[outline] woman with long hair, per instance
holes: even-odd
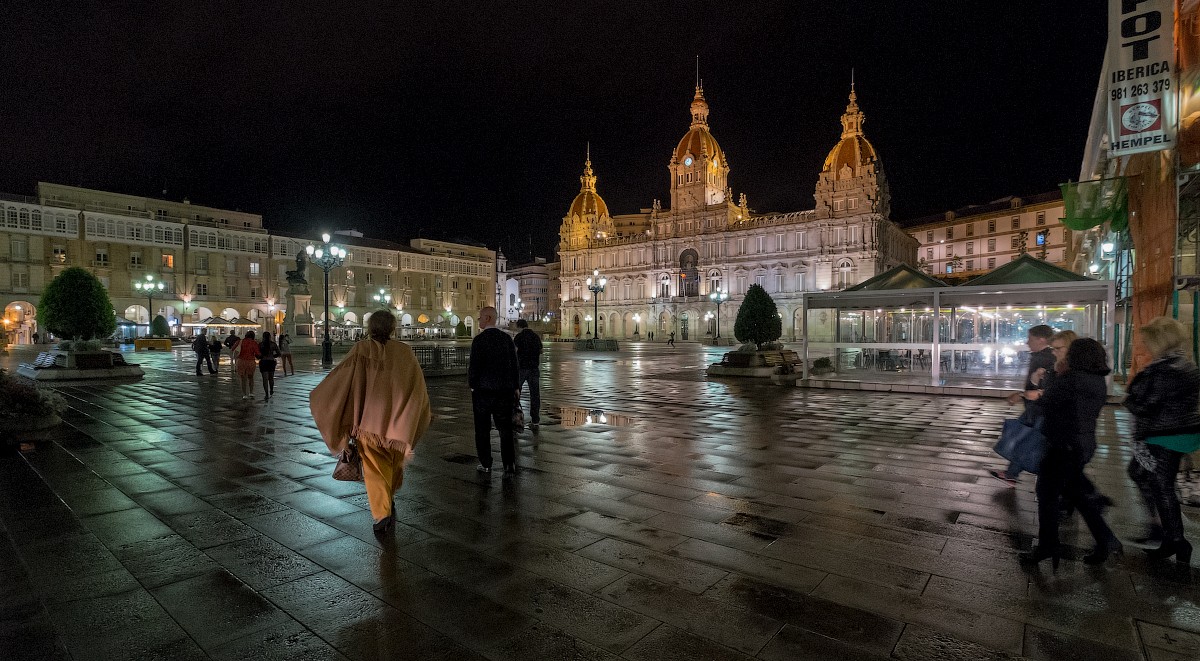
[[[265,393],[264,401],[268,401],[273,394],[276,365],[276,359],[280,354],[279,346],[272,338],[270,332],[263,332],[263,339],[259,345],[260,352],[259,369],[262,376],[263,386]]]
[[[1097,495],[1094,487],[1083,471],[1096,450],[1095,421],[1107,400],[1106,375],[1110,372],[1104,347],[1094,339],[1085,338],[1072,341],[1067,350],[1065,372],[1055,374],[1040,398],[1045,415],[1042,431],[1046,440],[1046,453],[1041,464],[1036,489],[1038,504],[1039,536],[1038,545],[1021,557],[1022,562],[1035,563],[1050,558],[1056,570],[1060,556],[1059,531],[1059,500],[1075,507],[1083,517],[1095,540],[1095,548],[1083,559],[1086,564],[1103,564],[1110,555],[1121,552],[1121,544],[1103,519],[1102,512],[1105,499]]]
[[[1129,475],[1138,486],[1150,517],[1150,531],[1139,542],[1161,541],[1160,547],[1146,551],[1152,559],[1165,559],[1175,556],[1177,562],[1187,565],[1193,548],[1183,535],[1182,513],[1175,485],[1182,456],[1200,446],[1200,430],[1200,370],[1183,355],[1188,333],[1182,323],[1170,318],[1160,316],[1139,329],[1139,339],[1153,359],[1130,382],[1124,406],[1134,415],[1135,433],[1132,443],[1133,456],[1128,469]]]
[[[242,399],[253,399],[253,392],[254,374],[256,367],[256,361],[260,354],[259,344],[255,340],[255,333],[251,329],[231,350],[236,366],[236,372],[243,395]]]
[[[346,356],[310,394],[310,409],[324,440],[332,453],[337,456],[354,440],[361,458],[362,471],[376,535],[381,535],[393,529],[395,521],[394,495],[402,484],[404,463],[410,458],[415,445],[428,427],[431,419],[430,405],[422,370],[409,345],[391,338],[396,326],[395,316],[387,309],[371,313],[368,323],[368,339],[354,344]]]

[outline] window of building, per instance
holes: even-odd
[[[253,299],[257,299],[258,297],[258,288],[256,287],[251,287],[250,290],[250,298]]]
[[[776,273],[774,276],[774,287],[776,292],[782,292],[784,288],[784,275],[781,273]]]
[[[945,231],[945,238],[948,240],[953,239],[954,235],[954,226],[948,226]]]
[[[17,259],[24,260],[28,258],[28,242],[26,238],[20,237],[15,237],[11,239],[11,255],[13,259]]]
[[[987,248],[988,252],[994,252],[996,249],[996,239],[992,238],[993,239],[988,239]]]
[[[746,283],[746,276],[743,274],[739,274],[737,277],[737,291],[733,293],[741,294],[745,294],[747,290]]]
[[[975,261],[973,260],[967,260],[966,263],[966,270],[969,271],[973,271],[975,267]]]
[[[207,255],[198,255],[196,258],[196,268],[198,272],[207,273],[209,266],[209,259]]]
[[[845,200],[840,199],[833,202],[833,209],[836,211],[840,211],[844,210],[845,206]]]
[[[373,277],[373,273],[367,272],[365,275],[365,284],[369,286],[374,284]]]
[[[237,283],[226,284],[226,296],[230,298],[237,298]]]
[[[130,257],[129,260],[131,268],[139,268],[143,265],[141,253],[136,251],[130,253]]]
[[[783,252],[785,249],[785,234],[776,234],[776,252]]]
[[[848,209],[852,210],[856,209],[857,203],[857,198],[849,198],[847,201],[847,205]]]
[[[759,274],[755,276],[755,283],[761,287],[765,287],[765,274]]]
[[[928,248],[927,251],[927,259],[931,261],[934,257],[934,249],[932,248]]]
[[[932,230],[926,232],[926,243],[932,243],[934,239],[934,234]]]
[[[236,258],[226,258],[226,272],[236,272]]]
[[[1036,239],[1036,246],[1045,246],[1047,241],[1047,234],[1045,231],[1037,232]]]
[[[996,260],[996,258],[988,258],[987,261],[987,268],[990,270],[995,268]]]
[[[384,286],[391,286],[392,282],[392,278],[391,274],[384,274]],[[471,289],[469,281],[468,283],[467,289]]]
[[[970,237],[974,235],[974,223],[968,223],[966,226],[966,236]]]
[[[174,255],[170,253],[163,253],[161,256],[161,267],[165,269],[174,269]]]
[[[664,274],[661,278],[660,283],[660,291],[659,296],[663,298],[670,298],[669,288],[670,284],[670,277]]]
[[[995,219],[991,219],[987,221],[987,229],[988,233],[994,233],[996,230],[996,223]]]
[[[953,267],[953,265],[949,264],[947,264],[945,268],[945,272],[948,274],[952,274],[954,272]]]
[[[1015,230],[1020,229],[1020,216],[1013,216],[1011,219],[1011,229]]]
[[[1011,245],[1011,249],[1017,249],[1019,240],[1017,236],[1013,236],[1010,241]]]
[[[954,246],[949,244],[946,248],[946,257],[949,258],[953,257],[954,253]]]
[[[403,283],[405,288],[409,288],[411,285],[411,276],[406,275],[405,277],[404,275]]]
[[[65,263],[67,256],[67,252],[65,247],[55,246],[53,249],[53,258],[55,262],[61,263]]]
[[[17,291],[21,291],[26,290],[29,286],[29,273],[22,271],[12,271],[11,278],[12,288]]]
[[[251,276],[256,276],[260,275],[260,264],[257,260],[253,260],[249,262],[249,272]]]
[[[801,249],[801,250],[806,248],[805,236],[805,232],[797,232],[796,237],[796,249]]]
[[[757,253],[761,253],[765,252],[765,237],[761,236],[757,236],[756,241]]]
[[[1039,212],[1036,216],[1036,226],[1044,226],[1046,223],[1046,216],[1044,212]]]
[[[208,288],[207,283],[196,283],[196,292],[198,296],[208,296]]]
[[[970,241],[966,243],[966,255],[973,255],[975,242]]]
[[[738,240],[738,255],[746,255],[746,238],[741,236]]]
[[[97,247],[95,250],[95,266],[109,266],[109,258],[108,249],[106,248]]]

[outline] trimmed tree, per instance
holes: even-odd
[[[46,285],[41,296],[38,317],[40,324],[60,338],[71,340],[84,340],[107,337],[116,330],[116,321],[111,301],[103,284],[91,273],[81,267],[69,267]]]
[[[150,334],[155,337],[170,337],[170,327],[165,317],[161,315],[156,315],[152,321],[150,327]]]
[[[464,321],[460,320],[455,329],[456,337],[460,338],[464,338],[468,337],[468,331]]]
[[[734,328],[735,337],[740,342],[753,342],[760,351],[763,344],[777,340],[782,334],[782,323],[775,303],[762,286],[755,284],[750,286],[738,311]]]

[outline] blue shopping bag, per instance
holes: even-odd
[[[1020,418],[1004,420],[1002,433],[994,448],[996,453],[1021,467],[1023,471],[1037,474],[1044,456],[1046,443],[1041,430],[1041,419],[1031,422],[1025,415]]]

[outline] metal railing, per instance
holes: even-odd
[[[470,355],[470,347],[462,346],[432,346],[410,345],[414,352],[423,370],[428,371],[436,371],[454,369],[467,369]]]

